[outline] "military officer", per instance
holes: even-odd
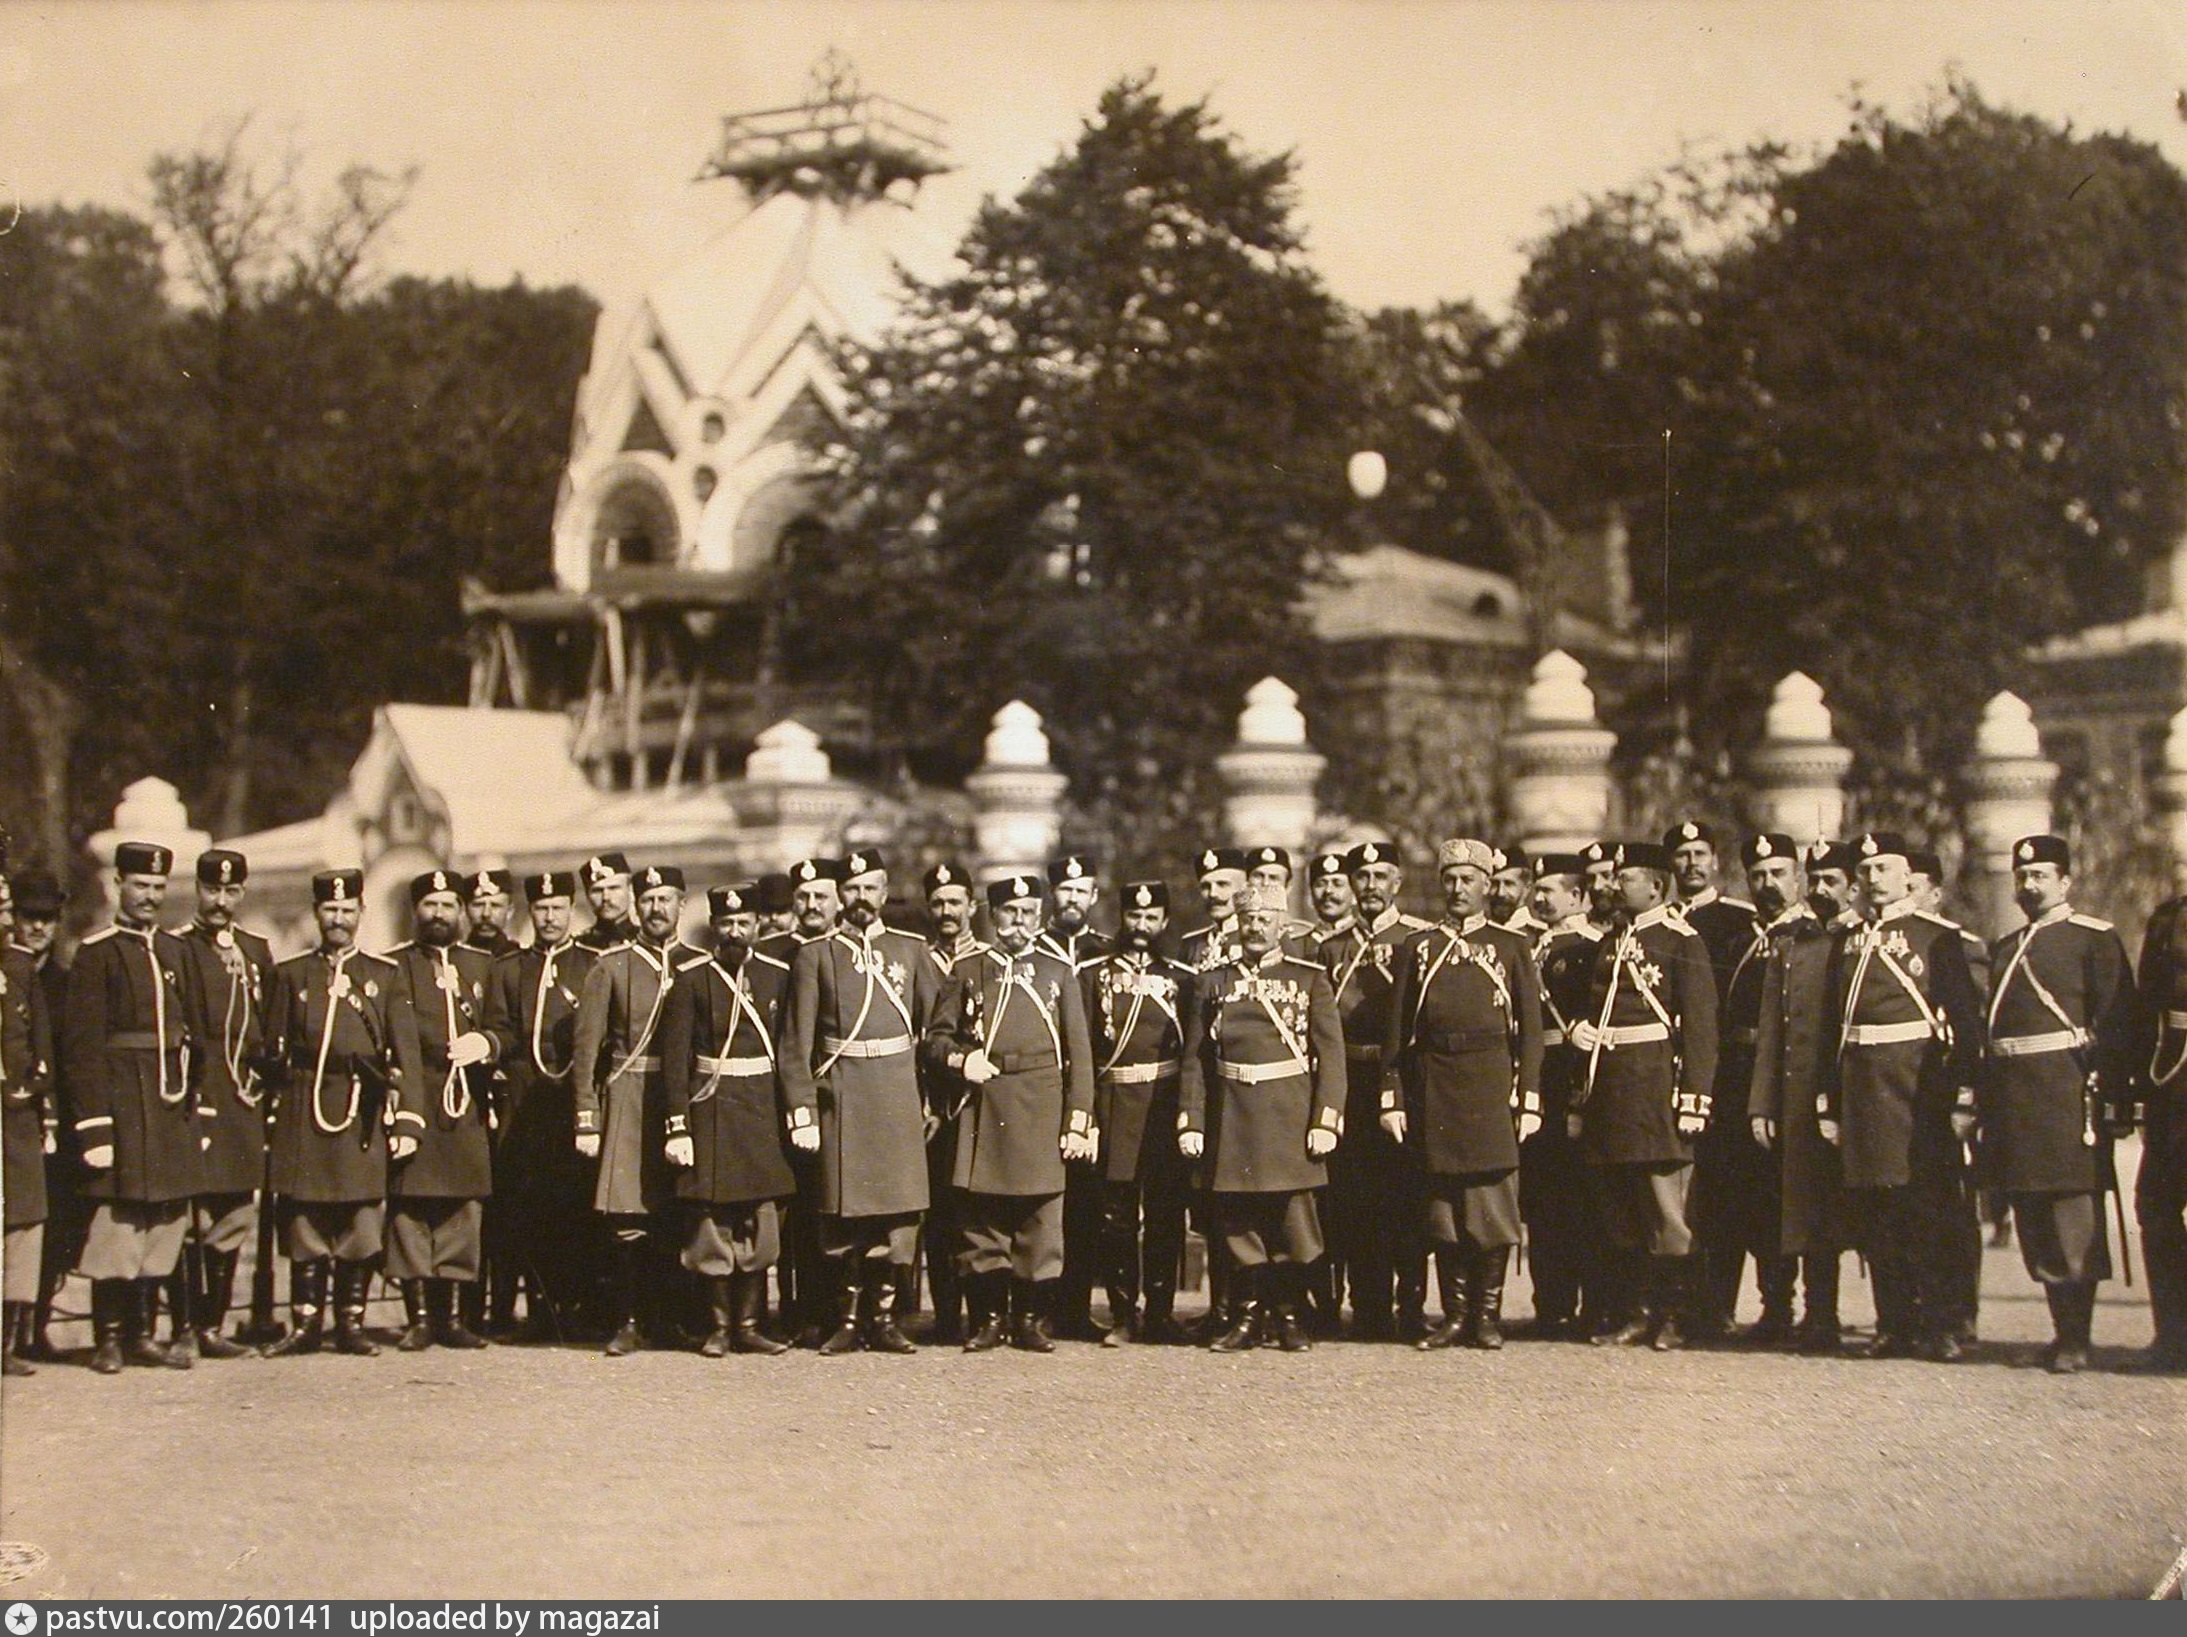
[[[781,1250],[779,1203],[796,1189],[786,1152],[786,1125],[776,1069],[776,1033],[790,968],[752,947],[758,926],[753,884],[711,888],[707,903],[715,950],[681,963],[663,1015],[659,1038],[667,1105],[666,1157],[677,1168],[676,1191],[684,1212],[683,1266],[707,1280],[713,1327],[699,1349],[708,1358],[734,1352],[775,1355],[788,1347],[761,1329],[761,1289]]]
[[[783,1297],[785,1312],[795,1315],[791,1330],[800,1346],[818,1347],[836,1327],[834,1274],[821,1242],[818,1199],[820,1184],[818,1153],[794,1147],[790,1157],[799,1187],[783,1213],[787,1255],[777,1270],[778,1280],[785,1271],[790,1275]],[[772,903],[769,891],[778,891],[789,926],[763,935],[756,947],[794,969],[794,954],[807,943],[831,937],[841,916],[842,860],[825,857],[809,857],[796,861],[783,875],[779,889],[767,889],[767,877],[761,883],[763,900]],[[944,1259],[954,1259],[957,1246],[952,1237],[944,1249]]]
[[[1308,868],[1308,897],[1318,922],[1316,930],[1319,939],[1325,939],[1342,930],[1354,918],[1355,902],[1346,868],[1344,851],[1326,851],[1316,855]]]
[[[1189,1174],[1175,1142],[1178,1094],[1193,969],[1161,952],[1170,902],[1167,883],[1142,879],[1123,886],[1117,948],[1079,969],[1095,1072],[1094,1128],[1099,1134],[1098,1172],[1104,1187],[1102,1255],[1111,1322],[1103,1344],[1115,1348],[1131,1341],[1175,1345],[1189,1339],[1172,1315],[1184,1246]]]
[[[1938,1202],[1942,1215],[1941,1229],[1950,1248],[1944,1298],[1950,1322],[1963,1343],[1971,1348],[1976,1342],[1983,1253],[1983,1194],[1989,1186],[1981,1180],[1993,1167],[1995,1156],[1988,1153],[1978,1124],[1975,1140],[1961,1149],[1958,1185]],[[1916,911],[1943,924],[1959,936],[1977,995],[1988,995],[1990,987],[1990,947],[1978,934],[1942,914],[1944,871],[1936,851],[1912,850],[1908,859]],[[1999,1192],[1999,1218],[2009,1224],[2009,1206]]]
[[[2097,1284],[2111,1274],[2103,1195],[2116,1185],[2109,1144],[2133,1126],[2135,994],[2124,948],[2111,923],[2073,911],[2070,845],[2057,835],[2037,835],[2017,840],[2012,851],[2015,902],[2028,921],[1991,946],[1986,1068],[1978,1092],[1978,1120],[1995,1146],[1996,1173],[2011,1198],[2024,1264],[2045,1290],[2056,1334],[2048,1365],[2057,1374],[2085,1369]]]
[[[1180,1086],[1179,1152],[1202,1165],[1216,1231],[1223,1239],[1237,1282],[1230,1325],[1209,1344],[1217,1351],[1240,1352],[1258,1345],[1266,1321],[1286,1352],[1311,1348],[1297,1308],[1306,1269],[1325,1251],[1314,1196],[1327,1180],[1325,1164],[1342,1134],[1346,1086],[1340,1070],[1345,1039],[1330,980],[1321,966],[1285,951],[1286,895],[1258,885],[1241,901],[1242,954],[1199,974],[1188,1016],[1191,1029]]]
[[[0,1196],[5,1196],[4,1240],[0,1240],[0,1302],[4,1302],[4,1317],[0,1317],[0,1375],[25,1376],[36,1372],[21,1356],[38,1298],[46,1204],[45,1161],[55,1145],[56,1112],[51,1098],[52,1060],[51,1022],[30,953],[5,942],[14,925],[8,880],[0,875]]]
[[[125,841],[114,855],[118,908],[113,925],[83,941],[72,971],[60,1045],[75,1129],[93,1178],[87,1191],[96,1203],[77,1271],[93,1281],[94,1369],[111,1375],[128,1363],[188,1369],[192,1354],[159,1346],[147,1317],[154,1288],[179,1265],[190,1200],[200,1191],[203,1163],[186,1055],[188,1026],[179,949],[156,925],[173,863],[166,847]]]
[[[1692,1320],[1697,1333],[1711,1338],[1725,1335],[1733,1325],[1746,1257],[1754,1258],[1762,1312],[1747,1340],[1778,1347],[1792,1340],[1797,1261],[1778,1254],[1777,1166],[1771,1152],[1755,1142],[1748,1114],[1768,952],[1775,932],[1787,921],[1807,918],[1797,846],[1788,834],[1773,832],[1750,837],[1739,852],[1755,907],[1745,945],[1739,949],[1723,986],[1711,1128],[1697,1148],[1693,1205],[1703,1281]],[[1728,903],[1719,897],[1696,914]]]
[[[1776,1160],[1777,1249],[1799,1262],[1804,1309],[1792,1343],[1802,1354],[1829,1355],[1841,1350],[1840,1260],[1851,1239],[1838,1149],[1823,1138],[1817,1111],[1826,1040],[1829,980],[1837,946],[1860,923],[1853,882],[1858,852],[1845,842],[1822,840],[1811,844],[1804,857],[1805,916],[1787,911],[1775,920],[1765,953],[1748,1110],[1752,1138]]]
[[[1670,905],[1672,855],[1660,845],[1627,841],[1615,850],[1619,925],[1599,944],[1587,1014],[1572,1024],[1571,1041],[1588,1055],[1587,1070],[1566,1120],[1599,1179],[1611,1253],[1605,1260],[1624,1322],[1593,1339],[1606,1344],[1679,1348],[1692,1241],[1686,1215],[1695,1143],[1707,1129],[1717,1050],[1716,986],[1702,938]]]
[[[625,943],[636,942],[640,933],[633,912],[632,869],[621,851],[609,851],[586,858],[579,873],[594,920],[578,937],[578,941],[597,954]]]
[[[1207,916],[1205,924],[1183,935],[1179,956],[1194,968],[1204,970],[1234,958],[1239,948],[1239,917],[1236,904],[1247,883],[1249,865],[1246,850],[1234,847],[1214,847],[1202,849],[1194,859],[1196,881]]]
[[[794,885],[788,872],[769,872],[758,877],[753,897],[758,911],[757,939],[762,940],[789,933],[796,924],[794,909]]]
[[[467,927],[462,943],[495,959],[516,949],[519,945],[507,928],[514,906],[515,877],[510,870],[492,867],[466,875],[460,882]]]
[[[1055,1293],[1054,1325],[1058,1334],[1073,1339],[1102,1339],[1091,1318],[1091,1297],[1100,1272],[1103,1188],[1090,1156],[1088,1162],[1069,1165],[1063,1210],[1064,1269]],[[1038,945],[1076,968],[1110,951],[1112,941],[1089,923],[1100,894],[1098,875],[1090,858],[1072,853],[1051,861],[1047,869],[1050,908]]]
[[[1731,973],[1752,944],[1756,906],[1744,900],[1725,896],[1718,889],[1719,857],[1714,835],[1706,826],[1688,819],[1667,829],[1660,843],[1671,855],[1677,895],[1676,912],[1701,936],[1717,980],[1719,1005],[1727,995]]]
[[[1619,901],[1616,860],[1617,842],[1596,839],[1580,852],[1588,895],[1590,919],[1599,930],[1607,932],[1619,926]]]
[[[1501,861],[1490,882],[1486,908],[1487,917],[1491,922],[1519,933],[1531,943],[1546,930],[1545,925],[1533,912],[1532,905],[1535,881],[1532,858],[1516,845],[1495,849]]]
[[[591,1218],[587,1168],[575,1149],[575,1098],[571,1079],[578,1000],[597,953],[572,936],[577,879],[572,872],[546,871],[527,876],[523,884],[533,940],[498,957],[490,971],[482,1026],[501,1072],[504,1096],[493,1161],[494,1208],[487,1218],[492,1258],[502,1271],[494,1292],[496,1325],[505,1330],[512,1321],[519,1282],[529,1291],[525,1335],[534,1340],[568,1330],[567,1318],[591,1289],[600,1261]]]
[[[832,1357],[864,1347],[898,1354],[916,1350],[895,1319],[895,1269],[915,1258],[921,1215],[928,1205],[924,1112],[916,1046],[927,1032],[940,982],[923,939],[885,927],[880,916],[888,895],[888,870],[879,852],[860,848],[842,860],[843,926],[796,949],[778,1056],[794,1146],[819,1157],[813,1197],[829,1268],[834,1327],[820,1349]]]
[[[2153,1373],[2187,1372],[2187,1079],[2181,1072],[2187,1065],[2187,896],[2174,896],[2155,908],[2146,925],[2137,965],[2137,987],[2150,1041],[2145,1069],[2136,1084],[2144,1105],[2143,1153],[2136,1179],[2135,1198],[2154,1326],[2153,1345],[2137,1367]],[[2181,870],[2178,885],[2187,885],[2187,870]]]
[[[398,1119],[424,1082],[414,1016],[397,991],[394,963],[356,949],[355,938],[362,907],[363,872],[347,869],[317,873],[311,885],[319,945],[276,966],[269,992],[265,1034],[274,1081],[273,1186],[281,1201],[295,1319],[290,1334],[265,1350],[268,1356],[316,1352],[323,1341],[331,1268],[336,1351],[369,1356],[379,1350],[363,1330],[371,1264],[382,1252],[389,1161],[416,1151],[415,1127]]]
[[[1345,861],[1356,912],[1352,924],[1322,942],[1318,958],[1330,981],[1344,1036],[1343,1071],[1346,1096],[1343,1136],[1329,1162],[1328,1223],[1333,1255],[1350,1287],[1353,1322],[1362,1340],[1417,1339],[1423,1333],[1424,1267],[1414,1249],[1417,1239],[1413,1168],[1378,1123],[1399,953],[1408,940],[1427,929],[1427,922],[1398,910],[1403,878],[1401,855],[1392,843],[1371,840],[1349,849]]]
[[[1063,1202],[1067,1163],[1090,1162],[1095,1152],[1093,1063],[1077,968],[1041,936],[1042,892],[1038,877],[1005,876],[987,888],[995,943],[959,965],[941,988],[926,1034],[927,1057],[966,1087],[966,1097],[944,1117],[957,1128],[952,1182],[961,1192],[963,1274],[974,1326],[965,1350],[985,1351],[1008,1339],[1024,1351],[1051,1352],[1050,1315],[1064,1261]]]
[[[1541,983],[1543,1026],[1540,1127],[1520,1142],[1520,1207],[1527,1230],[1527,1255],[1534,1291],[1534,1336],[1545,1339],[1591,1333],[1603,1297],[1595,1263],[1601,1236],[1592,1180],[1567,1129],[1567,1114],[1585,1074],[1586,1058],[1570,1040],[1572,1024],[1588,1015],[1593,967],[1603,933],[1590,921],[1584,863],[1577,853],[1551,853],[1534,858],[1535,912],[1546,928],[1535,941],[1534,956]]]
[[[922,1226],[921,1249],[935,1312],[933,1340],[955,1346],[963,1341],[964,1294],[959,1274],[962,1230],[952,1180],[955,1166],[956,1123],[936,1119],[927,1141],[930,1205]],[[930,867],[921,881],[929,923],[928,954],[940,982],[945,983],[959,964],[985,947],[972,931],[972,880],[961,864],[947,859]],[[965,1088],[945,1067],[927,1063],[926,1101],[930,1110],[953,1107],[964,1098]],[[912,1302],[900,1296],[899,1307],[908,1310]]]
[[[1892,832],[1868,832],[1856,844],[1865,923],[1839,943],[1831,986],[1822,1093],[1823,1135],[1840,1145],[1845,1183],[1874,1286],[1878,1317],[1871,1357],[1897,1357],[1920,1351],[1947,1363],[1965,1355],[1951,1308],[1953,1251],[1947,1203],[1959,1190],[1961,1144],[1974,1128],[1974,1078],[1981,1058],[1983,1013],[1956,930],[1919,912],[1912,897],[1905,840]]]
[[[436,868],[416,876],[409,886],[415,937],[390,951],[397,999],[413,1016],[424,1079],[396,1115],[396,1129],[415,1137],[416,1147],[390,1167],[386,1270],[402,1293],[406,1324],[399,1348],[417,1352],[435,1344],[470,1350],[488,1345],[457,1310],[455,1286],[476,1284],[481,1272],[484,1200],[492,1193],[491,1078],[494,1042],[483,1026],[491,956],[459,941],[463,880],[452,872]]]
[[[21,1350],[27,1358],[54,1363],[60,1356],[48,1337],[54,1298],[77,1263],[92,1207],[84,1192],[88,1179],[74,1131],[58,1057],[68,966],[58,935],[67,897],[58,879],[49,871],[28,868],[13,876],[15,923],[6,937],[7,947],[27,957],[42,996],[54,1047],[49,1099],[57,1124],[54,1149],[45,1163],[46,1209],[37,1300]]]
[[[614,1358],[636,1351],[642,1326],[657,1346],[667,1344],[672,1323],[668,1270],[660,1266],[663,1247],[652,1242],[656,1219],[670,1209],[676,1193],[666,1154],[666,1104],[656,1037],[678,965],[702,954],[677,937],[685,887],[683,872],[674,866],[649,865],[631,877],[639,916],[637,937],[601,952],[587,974],[578,1002],[572,1062],[577,1152],[599,1162],[592,1203],[613,1232],[612,1299],[614,1330],[605,1352]]]
[[[197,910],[191,925],[175,936],[187,1028],[192,1042],[193,1087],[204,1140],[202,1190],[192,1207],[194,1241],[171,1289],[178,1343],[216,1360],[243,1356],[254,1351],[222,1334],[243,1249],[256,1234],[256,1194],[264,1180],[266,1152],[262,1079],[265,1005],[274,961],[267,940],[235,924],[250,872],[243,853],[211,848],[195,864]]]
[[[1443,1301],[1443,1323],[1417,1343],[1430,1351],[1464,1341],[1488,1351],[1502,1348],[1501,1305],[1511,1248],[1519,1242],[1519,1142],[1539,1129],[1542,1034],[1539,980],[1527,936],[1486,919],[1489,889],[1503,856],[1482,840],[1444,841],[1437,857],[1446,913],[1434,927],[1408,937],[1400,951],[1381,1058],[1380,1126],[1413,1159],[1425,1205],[1422,1232],[1434,1250]]]

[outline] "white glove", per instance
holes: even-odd
[[[1325,1158],[1334,1151],[1338,1143],[1337,1133],[1316,1125],[1306,1133],[1306,1151],[1309,1157],[1317,1160]]]
[[[668,1137],[665,1143],[665,1155],[669,1163],[680,1168],[691,1168],[695,1163],[695,1148],[693,1140],[688,1134]]]
[[[802,1153],[818,1153],[820,1146],[820,1133],[817,1125],[808,1125],[791,1129],[790,1135],[791,1145]]]
[[[1777,1129],[1775,1120],[1762,1116],[1753,1116],[1750,1121],[1750,1128],[1754,1141],[1764,1149],[1772,1148],[1776,1139]]]
[[[111,1168],[114,1163],[114,1148],[110,1143],[84,1149],[82,1158],[90,1169],[103,1171]]]
[[[1403,1144],[1406,1133],[1406,1115],[1402,1109],[1393,1109],[1382,1114],[1379,1119],[1380,1128],[1391,1140]]]
[[[1181,1156],[1189,1160],[1198,1160],[1203,1157],[1205,1148],[1205,1137],[1201,1131],[1187,1130],[1179,1133],[1178,1142]]]
[[[1578,1111],[1567,1112],[1565,1123],[1567,1138],[1576,1141],[1582,1136],[1583,1128],[1583,1117]]]
[[[399,1161],[409,1158],[417,1152],[418,1142],[414,1136],[403,1134],[390,1136],[389,1143],[390,1159]]]
[[[1539,1132],[1543,1123],[1541,1115],[1537,1112],[1521,1111],[1518,1122],[1518,1136],[1522,1142]]]
[[[976,1086],[984,1084],[996,1077],[1000,1071],[983,1048],[977,1048],[965,1056],[961,1072],[967,1083]]]
[[[1089,1134],[1067,1133],[1060,1138],[1061,1156],[1066,1161],[1089,1161],[1094,1158],[1095,1146],[1093,1138]]]
[[[1840,1142],[1840,1127],[1837,1119],[1821,1118],[1818,1122],[1820,1133],[1824,1140],[1832,1146],[1838,1146]]]
[[[1951,1130],[1956,1140],[1963,1143],[1971,1141],[1975,1136],[1977,1128],[1977,1117],[1975,1111],[1968,1109],[1954,1109],[1950,1117]]]
[[[1593,1022],[1584,1020],[1571,1026],[1567,1033],[1568,1042],[1581,1051],[1590,1053],[1594,1050],[1597,1038],[1597,1027]]]
[[[582,1157],[590,1159],[599,1157],[601,1151],[602,1139],[599,1133],[581,1133],[576,1136],[575,1142],[577,1151]]]
[[[57,1153],[58,1147],[56,1137],[53,1132],[49,1131],[43,1135],[42,1150],[45,1155],[51,1156]]]
[[[450,1045],[450,1060],[452,1065],[459,1068],[481,1063],[490,1059],[493,1050],[491,1038],[482,1032],[473,1030],[457,1037]]]

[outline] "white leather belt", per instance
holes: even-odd
[[[1151,1083],[1181,1074],[1181,1060],[1171,1059],[1147,1063],[1118,1065],[1106,1071],[1104,1076],[1111,1084],[1142,1084]]]
[[[1902,1023],[1851,1025],[1845,1031],[1845,1044],[1852,1046],[1883,1045],[1926,1040],[1933,1037],[1933,1027],[1925,1020],[1916,1019]]]
[[[1567,1032],[1563,1028],[1545,1027],[1543,1031],[1543,1041],[1545,1046],[1566,1044],[1568,1040]]]
[[[696,1067],[707,1074],[728,1077],[760,1077],[772,1074],[775,1065],[765,1056],[741,1057],[722,1057],[699,1055],[696,1059]]]
[[[659,1069],[659,1059],[657,1055],[646,1054],[622,1062],[617,1069],[618,1075],[651,1074]]]
[[[2088,1042],[2089,1037],[2084,1030],[2060,1030],[2042,1034],[2026,1036],[1992,1036],[1988,1043],[1990,1052],[1999,1057],[2018,1057],[2048,1054],[2076,1050]]]
[[[1305,1075],[1310,1071],[1296,1060],[1261,1064],[1237,1064],[1226,1061],[1219,1062],[1218,1071],[1221,1078],[1244,1084],[1253,1084]]]
[[[1622,1047],[1669,1040],[1670,1034],[1667,1026],[1660,1022],[1650,1022],[1641,1024],[1603,1028],[1598,1032],[1603,1049],[1613,1050]]]
[[[2177,1011],[2167,1010],[2162,1014],[2164,1024],[2170,1027],[2187,1030],[2187,1011]]]
[[[886,1058],[910,1051],[915,1043],[909,1035],[876,1039],[864,1039],[849,1041],[823,1038],[820,1045],[823,1053],[840,1058]]]

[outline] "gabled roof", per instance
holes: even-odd
[[[1330,565],[1334,579],[1311,586],[1302,603],[1317,638],[1328,643],[1408,639],[1459,645],[1523,649],[1531,644],[1523,592],[1508,575],[1432,557],[1388,543],[1336,557]],[[1597,653],[1653,651],[1650,643],[1623,636],[1598,623],[1561,609],[1554,618],[1552,636],[1559,647]]]

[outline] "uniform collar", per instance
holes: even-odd
[[[1689,912],[1719,900],[1720,892],[1716,886],[1712,885],[1689,897],[1677,901],[1677,908]]]
[[[1662,904],[1639,913],[1632,920],[1628,930],[1636,933],[1652,926],[1670,922],[1676,917],[1679,907],[1671,904]]]
[[[1393,903],[1370,923],[1359,922],[1368,937],[1376,936],[1397,925],[1401,918],[1401,912],[1397,904]]]
[[[1584,909],[1547,926],[1544,930],[1549,933],[1570,933],[1584,935],[1597,930],[1589,914]]]
[[[2075,913],[2070,903],[2062,903],[2040,917],[2027,922],[2025,928],[2024,935],[2031,936],[2034,931],[2042,927],[2056,924],[2068,920]]]
[[[1813,919],[1813,912],[1803,900],[1791,905],[1775,919],[1765,924],[1758,924],[1758,931],[1763,935],[1792,925],[1804,918]]]
[[[1476,914],[1455,922],[1446,915],[1439,924],[1462,937],[1468,937],[1479,931],[1489,923],[1485,914]]]
[[[135,938],[148,944],[152,941],[158,930],[156,925],[142,927],[123,922],[118,919],[112,923],[114,933]]]
[[[1876,924],[1910,917],[1919,913],[1917,903],[1913,896],[1909,894],[1878,911],[1874,918]]]

